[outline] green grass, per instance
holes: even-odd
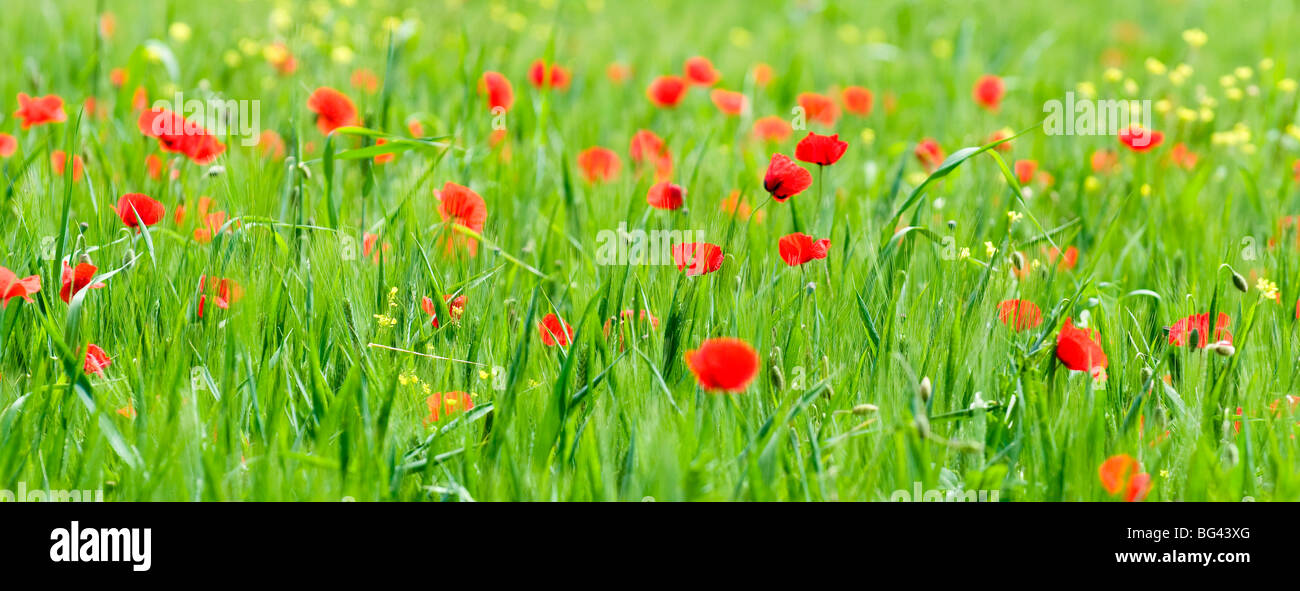
[[[261,2],[105,2],[14,3],[0,28],[0,131],[18,137],[18,152],[3,160],[0,266],[44,279],[33,304],[14,299],[0,316],[0,489],[103,489],[110,500],[887,500],[895,490],[997,489],[1002,500],[1109,500],[1096,471],[1108,455],[1131,454],[1154,479],[1148,500],[1300,500],[1296,411],[1284,398],[1298,393],[1296,300],[1300,293],[1294,230],[1269,247],[1282,217],[1300,213],[1291,171],[1300,143],[1287,134],[1298,104],[1277,82],[1297,77],[1293,35],[1300,17],[1291,3],[1092,2],[1046,7],[1037,2],[725,2],[709,9],[691,2],[314,2],[291,8],[285,29]],[[773,150],[792,155],[799,137],[768,147],[748,136],[754,117],[790,117],[797,93],[853,85],[870,87],[877,103],[867,118],[844,113],[833,129],[851,146],[823,180],[789,202],[763,205],[761,222],[734,222],[719,206],[734,189],[755,206],[767,198],[760,180]],[[151,180],[144,161],[159,148],[137,130],[130,97],[140,85],[152,100],[184,95],[260,100],[260,126],[283,136],[291,162],[269,159],[230,136],[217,175],[182,161],[177,180]],[[1045,104],[1086,81],[1104,98],[1168,99],[1172,109],[1154,119],[1167,138],[1153,153],[1132,154],[1110,136],[1049,136],[1039,129]],[[597,264],[597,234],[619,226],[702,231],[727,254],[720,272],[688,278],[671,266]],[[364,127],[405,138],[407,120],[419,119],[428,138],[383,166],[349,154],[375,139],[358,133],[321,136],[305,103],[317,86],[337,87],[356,101]],[[716,335],[740,337],[755,346],[764,367],[744,394],[712,394],[698,388],[681,355]],[[674,111],[653,108],[644,88],[695,54],[713,59],[725,88],[748,93],[752,110],[740,119],[723,117],[698,87]],[[687,199],[684,211],[650,211],[643,198],[652,180],[632,174],[627,142],[641,128],[666,138]],[[484,197],[489,212],[478,257],[448,256],[434,192],[448,181],[468,186]],[[1060,324],[1086,315],[1110,359],[1104,384],[1062,367],[1053,353]],[[1211,309],[1231,315],[1235,356],[1169,346],[1162,327]],[[1002,128],[1026,131],[1008,152],[980,152],[928,184],[911,146],[932,136],[951,154]],[[517,101],[505,118],[509,157],[489,146],[493,120],[475,86],[487,69],[512,80]],[[67,305],[58,298],[59,258],[88,252],[108,284]],[[806,232],[832,242],[829,258],[791,269],[776,254],[796,209]],[[168,206],[165,221],[138,235],[124,229],[112,206],[124,192],[144,192]],[[1043,261],[1047,244],[1076,245],[1081,257],[1073,270],[1043,267],[1018,280],[1006,256],[986,257],[984,243]],[[62,95],[68,122],[19,130],[17,93]],[[579,150],[610,147],[624,159],[617,182],[589,186],[573,164]],[[606,338],[600,326],[621,310],[643,308],[662,321],[648,338]],[[1008,297],[1030,299],[1043,308],[1044,325],[1018,334],[997,322],[997,304]],[[241,222],[207,245],[191,238],[200,194]],[[547,56],[575,72],[568,92],[538,92],[525,81],[530,62]],[[473,392],[475,409],[424,425],[426,389]],[[244,293],[228,310],[196,311],[200,277],[233,279]],[[1055,180],[1019,197],[998,160],[1035,159]],[[452,292],[468,296],[461,321],[431,328],[419,300]],[[984,72],[1004,76],[1008,91],[999,112],[985,112],[970,99],[971,84]],[[544,347],[535,325],[553,311],[578,331],[568,348]],[[297,58],[297,72],[279,77],[254,46],[280,40]],[[78,183],[49,170],[55,148],[83,156],[88,178]],[[1219,80],[1243,65],[1259,92],[1234,101]],[[114,358],[104,376],[85,376],[80,359],[91,341]],[[1147,57],[1194,69],[1182,86],[1144,69]],[[380,265],[359,254],[365,232],[379,232],[392,249]],[[1100,147],[1119,151],[1119,171],[1094,176],[1088,156]],[[1177,107],[1201,108],[1200,93],[1215,98],[1212,121],[1182,122]],[[383,81],[374,95],[350,87],[349,75],[362,66]],[[1192,171],[1167,162],[1177,141],[1200,155]],[[1251,133],[1247,146],[1212,141],[1239,122]],[[748,72],[760,60],[776,70],[771,86],[757,87]],[[612,60],[633,68],[627,85],[612,84],[604,74]],[[96,10],[116,13],[114,38],[97,36]],[[1260,300],[1257,276],[1277,282],[1282,305]],[[1180,34],[1193,26],[1209,33],[1206,46],[1192,50]],[[1104,77],[1108,54],[1137,91]],[[93,93],[106,116],[81,116],[79,106]],[[389,17],[407,19],[411,36],[386,34]],[[1247,294],[1234,289],[1227,263],[1250,280]],[[108,70],[122,67],[130,78],[120,90],[109,84]],[[168,35],[172,21],[193,29],[184,43]],[[330,59],[338,45],[353,49],[349,65]],[[179,226],[171,215],[181,201],[191,212]],[[976,396],[996,407],[971,411]]]

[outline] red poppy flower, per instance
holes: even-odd
[[[687,351],[684,356],[686,363],[702,388],[710,391],[733,392],[745,391],[756,375],[759,367],[759,358],[757,352],[747,343],[740,339],[729,337],[706,339],[698,349]]]
[[[1042,319],[1041,310],[1033,303],[1027,300],[1013,299],[1000,302],[998,306],[998,314],[1000,322],[1018,332],[1033,328],[1041,325]]]
[[[1094,151],[1090,157],[1090,165],[1094,173],[1107,174],[1114,172],[1119,167],[1119,160],[1118,155],[1115,151],[1102,149]]]
[[[1098,343],[1099,333],[1094,329],[1090,334],[1087,330],[1076,328],[1072,323],[1072,319],[1067,318],[1058,337],[1056,355],[1068,369],[1078,371],[1088,371],[1096,377],[1108,366],[1108,360],[1102,348]]]
[[[656,179],[664,180],[671,175],[673,168],[672,156],[664,141],[652,131],[642,129],[636,132],[630,141],[629,152],[630,157],[634,164],[640,168],[646,163],[654,163]]]
[[[39,275],[34,275],[19,279],[15,273],[7,268],[0,266],[0,309],[5,308],[11,299],[20,297],[31,303],[31,294],[37,293],[41,286],[41,279]]]
[[[391,244],[384,242],[381,247],[379,244],[379,235],[371,233],[365,233],[363,236],[363,257],[367,257],[371,259],[374,264],[378,264],[382,253],[384,260],[388,260],[387,254],[391,249]]]
[[[24,131],[35,126],[66,121],[67,117],[63,107],[63,99],[56,95],[51,95],[35,98],[20,92],[17,98],[19,105],[18,110],[14,112],[14,116],[22,120],[21,127]]]
[[[327,135],[341,127],[358,125],[357,110],[351,99],[342,93],[330,87],[318,87],[310,95],[307,104],[308,109],[316,115],[316,124],[321,133]]]
[[[360,90],[369,94],[373,94],[378,90],[380,81],[376,74],[372,71],[366,68],[358,68],[353,71],[350,80],[351,86],[355,89]]]
[[[1005,128],[992,132],[985,141],[986,144],[996,142],[1013,136],[1014,132],[1008,128]],[[1014,146],[1014,141],[1007,141],[997,145],[994,149],[1004,153],[1009,152]]]
[[[672,253],[678,270],[685,270],[687,276],[703,275],[717,271],[721,267],[724,257],[721,248],[717,245],[705,242],[678,243],[672,246]]]
[[[487,216],[486,204],[482,197],[467,187],[455,183],[447,182],[441,191],[436,193],[439,200],[439,214],[444,222],[462,226],[476,233],[482,232]],[[463,245],[472,257],[477,255],[477,240],[457,233],[448,236],[446,251],[451,252],[457,247]]]
[[[868,116],[871,112],[873,101],[873,96],[870,90],[859,86],[851,86],[844,89],[840,95],[846,111],[859,116]]]
[[[578,154],[576,161],[582,176],[587,183],[608,182],[617,179],[621,163],[619,156],[612,150],[598,146],[586,149]]]
[[[392,153],[381,154],[374,156],[373,161],[377,164],[385,164],[394,161],[398,153]],[[387,144],[389,140],[382,138],[377,138],[375,145],[380,146]]]
[[[474,408],[474,404],[471,395],[462,391],[452,391],[444,393],[436,392],[426,398],[426,404],[429,414],[423,422],[427,426],[438,421],[443,417],[449,417],[454,414],[465,412]]]
[[[829,239],[814,240],[811,236],[797,232],[782,237],[778,243],[778,249],[781,258],[787,265],[792,267],[804,264],[816,259],[823,259],[827,257],[830,244]]]
[[[797,98],[797,103],[803,110],[806,117],[809,121],[817,122],[829,127],[834,125],[839,115],[837,106],[834,100],[824,95],[816,93],[800,93]]]
[[[770,142],[782,142],[788,139],[792,135],[793,131],[791,126],[785,119],[775,116],[767,116],[758,119],[754,122],[753,131],[754,136],[761,141]]]
[[[67,154],[61,150],[55,150],[51,155],[51,161],[52,169],[55,175],[60,176],[64,175],[66,168]],[[79,182],[82,180],[84,172],[84,163],[80,156],[74,155],[72,160],[73,162],[73,182]]]
[[[669,75],[659,77],[653,80],[647,91],[647,95],[654,105],[661,108],[672,108],[677,106],[685,95],[687,84],[682,78]]]
[[[713,86],[720,78],[720,76],[709,59],[700,56],[696,56],[687,59],[684,66],[684,72],[686,80],[691,84],[706,86]]]
[[[932,138],[923,138],[916,146],[914,151],[916,156],[921,163],[929,172],[933,172],[941,165],[945,158],[945,154],[937,141]]]
[[[293,74],[297,69],[298,63],[294,55],[283,42],[275,42],[266,46],[263,52],[266,61],[282,76],[287,76]]]
[[[771,82],[774,77],[774,70],[769,64],[761,62],[753,66],[752,75],[756,85],[760,87],[765,87]]]
[[[848,147],[848,143],[838,139],[838,134],[825,136],[811,132],[796,145],[795,156],[798,160],[812,164],[827,166],[835,164],[842,156]]]
[[[282,160],[286,154],[286,146],[283,140],[279,134],[272,130],[263,130],[259,136],[257,144],[257,148],[260,154],[264,157],[276,160]]]
[[[755,213],[749,201],[741,199],[741,194],[739,190],[733,190],[721,203],[721,209],[724,213],[742,220],[748,220],[753,216],[755,222],[762,223],[765,216],[765,212],[760,210]]]
[[[683,203],[684,190],[678,185],[666,181],[662,181],[650,187],[647,196],[647,201],[653,208],[664,210],[675,210],[681,208]]]
[[[94,374],[103,375],[103,370],[111,365],[111,359],[102,348],[92,343],[88,345],[83,364],[84,373],[88,375]]]
[[[1292,165],[1293,171],[1293,180],[1298,183],[1300,183],[1300,159],[1295,160]]]
[[[798,194],[812,185],[812,175],[804,168],[785,155],[777,153],[772,156],[764,180],[764,188],[779,202],[783,202],[790,197]]]
[[[1198,160],[1197,154],[1189,150],[1184,142],[1179,142],[1174,145],[1170,153],[1170,160],[1176,165],[1184,169],[1189,170],[1193,169],[1196,165]]]
[[[242,298],[243,288],[230,279],[224,278],[215,281],[217,288],[214,299],[215,303],[219,309],[228,309],[235,302]],[[205,276],[201,276],[199,283],[199,297],[197,314],[199,318],[203,317],[207,298],[206,287],[209,283]]]
[[[1014,172],[1018,182],[1022,185],[1029,185],[1033,180],[1038,164],[1035,160],[1017,160],[1014,164]]]
[[[408,131],[411,136],[417,138],[424,137],[424,127],[418,119],[413,118],[407,121],[407,125]]]
[[[1071,270],[1076,268],[1079,254],[1077,247],[1073,246],[1068,246],[1065,250],[1063,259],[1061,256],[1061,250],[1057,247],[1045,248],[1049,264],[1055,265],[1058,258],[1061,258],[1060,268],[1066,270]]]
[[[1136,152],[1146,152],[1158,146],[1163,141],[1164,135],[1162,132],[1154,130],[1147,130],[1138,125],[1134,125],[1118,132],[1118,137],[1119,141],[1130,149]]]
[[[713,89],[710,94],[710,98],[717,108],[723,113],[730,116],[737,116],[743,113],[747,109],[748,103],[747,97],[741,92],[730,91],[721,89]]]
[[[541,338],[544,345],[549,346],[569,346],[574,336],[574,332],[571,326],[570,326],[553,313],[548,313],[538,325]]]
[[[197,228],[193,231],[193,235],[196,241],[202,244],[210,243],[216,235],[225,226],[228,216],[224,210],[200,216],[201,226]],[[228,228],[227,233],[232,232]]]
[[[1149,475],[1140,471],[1140,465],[1137,460],[1126,454],[1119,454],[1110,457],[1103,462],[1099,468],[1099,477],[1103,487],[1111,496],[1123,492],[1125,502],[1134,502],[1143,500],[1149,491],[1151,484]]]
[[[122,196],[117,203],[116,212],[127,227],[136,228],[141,221],[146,226],[152,226],[162,219],[165,213],[165,208],[160,202],[140,193],[129,193]]]
[[[61,299],[66,303],[70,303],[71,298],[85,288],[97,289],[105,287],[105,283],[91,283],[97,271],[97,267],[89,263],[80,263],[74,268],[70,267],[67,261],[63,261],[63,268],[61,280],[62,284],[60,294]]]
[[[549,66],[542,59],[535,60],[529,70],[529,81],[535,88],[546,89],[567,90],[571,79],[569,71],[561,66],[553,64]]]
[[[225,150],[225,146],[219,142],[214,134],[197,123],[187,120],[181,115],[165,109],[158,108],[142,111],[137,126],[144,135],[158,139],[160,147],[165,151],[183,154],[198,164],[208,164]]]
[[[987,110],[994,111],[998,110],[1005,91],[1004,85],[1002,79],[994,75],[988,75],[986,74],[978,79],[972,89],[972,96],[976,103]]]
[[[457,322],[462,315],[464,307],[467,301],[467,296],[462,294],[452,299],[450,294],[444,294],[444,300],[447,304],[450,317],[453,323]],[[440,324],[436,314],[437,311],[434,300],[428,297],[423,297],[421,301],[421,307],[424,312],[432,317],[431,323],[433,327],[438,328]]]
[[[109,77],[111,85],[115,88],[120,88],[125,84],[128,79],[128,74],[125,69],[118,67],[110,70]]]
[[[1170,327],[1168,337],[1170,345],[1183,347],[1190,343],[1191,334],[1194,330],[1197,335],[1196,347],[1205,348],[1212,342],[1225,342],[1230,344],[1234,341],[1229,329],[1232,321],[1227,313],[1219,313],[1215,326],[1213,336],[1210,337],[1209,312],[1199,314],[1195,314],[1179,320]]]
[[[0,133],[0,157],[7,158],[13,155],[17,148],[17,142],[15,137],[6,133]]]

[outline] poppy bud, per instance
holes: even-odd
[[[922,437],[928,437],[929,433],[929,421],[925,414],[919,414],[914,417],[913,425]]]
[[[919,393],[923,402],[928,402],[932,393],[932,386],[928,376],[922,379],[919,386]]]
[[[134,261],[136,253],[133,249],[128,249],[124,255],[123,260],[123,268],[130,268],[134,266]]]
[[[1141,376],[1143,383],[1151,380],[1154,374],[1153,370],[1148,367],[1141,369]]]
[[[1224,357],[1230,357],[1235,354],[1235,348],[1229,341],[1218,341],[1207,346],[1207,348],[1213,351],[1217,354]]]
[[[861,404],[853,407],[851,412],[856,415],[862,415],[878,411],[878,407],[874,405],[870,404]]]
[[[83,233],[87,231],[89,227],[89,226],[87,222],[81,222],[79,225],[79,229],[81,233]]]
[[[805,289],[810,293],[814,292],[816,288],[816,283],[814,282],[808,282],[810,283],[806,284]]]
[[[1232,274],[1232,281],[1234,285],[1240,292],[1245,293],[1249,291],[1249,286],[1245,278],[1240,274],[1234,271]]]
[[[1023,270],[1025,266],[1025,261],[1024,256],[1021,252],[1017,251],[1012,253],[1012,262],[1016,270]]]
[[[954,230],[957,226],[957,221],[955,220],[948,220],[947,225],[950,230]]]
[[[82,253],[78,258],[79,263],[90,264],[94,265],[92,260],[88,253]]]
[[[781,350],[779,346],[775,346],[769,353],[769,377],[775,391],[779,393],[785,389],[785,379],[781,366],[782,362],[781,357]]]

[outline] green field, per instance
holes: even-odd
[[[1297,88],[1299,7],[1290,2],[934,2],[582,0],[476,1],[145,2],[68,0],[7,5],[0,27],[0,106],[0,172],[0,298],[0,490],[99,490],[108,501],[220,500],[855,501],[983,492],[1000,501],[1300,500],[1300,306]],[[1064,135],[1047,128],[1048,104],[1072,100],[1139,100],[1162,142],[1139,152],[1111,131]],[[763,181],[774,153],[792,157],[809,132],[848,142],[842,158],[827,167],[800,162],[813,184],[787,200],[773,200]],[[711,60],[719,79],[688,85],[675,108],[655,105],[647,89],[697,56]],[[141,129],[142,114],[161,105],[203,125],[220,150]],[[705,274],[680,271],[667,243],[714,243],[722,264]],[[829,241],[824,257],[789,266],[777,245],[793,231]],[[724,392],[691,352],[723,336],[744,341],[709,359],[742,383]],[[65,260],[101,286],[59,295]],[[493,112],[486,72],[509,80],[514,101]],[[986,73],[1002,80],[998,105],[980,104],[972,90]],[[534,61],[562,66],[553,88],[529,82]],[[320,87],[335,88],[356,106],[352,118],[333,100],[320,118]],[[1221,330],[1184,330],[1181,318],[1227,316]],[[619,167],[592,171],[590,147],[611,149]],[[618,247],[621,232],[665,242],[645,251]],[[849,86],[871,91],[869,114],[843,101]],[[681,208],[662,206],[661,180],[682,187]],[[1003,301],[1032,301],[1039,313],[1007,318]],[[761,118],[789,135],[765,140],[753,131]],[[805,92],[828,96],[835,112],[818,114]],[[88,345],[102,348],[109,365],[86,367]],[[633,142],[640,129],[655,133],[664,148]],[[122,195],[139,193],[151,200],[119,211]],[[85,164],[55,170],[56,150]],[[473,194],[487,210],[476,229]],[[742,100],[738,116],[714,103]],[[943,154],[925,161],[929,137]]]

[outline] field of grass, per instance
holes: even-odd
[[[1300,500],[1297,223],[1297,31],[1300,15],[1292,2],[1005,2],[689,1],[649,0],[189,2],[62,1],[7,5],[0,41],[0,129],[15,141],[8,156],[0,135],[0,267],[13,271],[0,315],[0,489],[103,490],[105,500],[759,500],[888,500],[919,491],[995,491],[998,501]],[[1076,99],[1144,99],[1160,144],[1139,152],[1114,134],[1050,135],[1045,103]],[[213,130],[217,101],[258,101],[215,139],[224,148],[213,158],[144,134],[140,115],[179,96],[211,102],[195,116]],[[721,267],[700,275],[607,249],[618,230],[689,237],[721,247]],[[829,167],[795,161],[812,174],[812,186],[785,201],[772,200],[763,180],[774,153],[792,157],[809,131],[848,142],[843,157]],[[697,55],[711,60],[719,80],[689,86],[675,108],[654,105],[647,88]],[[741,381],[732,392],[717,390],[689,352],[723,336],[743,340],[710,360]],[[320,87],[335,88],[355,104],[356,117],[324,135],[317,113]],[[793,266],[783,261],[778,241],[797,230],[830,243],[824,257]],[[64,120],[25,126],[19,95],[61,97]],[[480,196],[487,212],[477,232],[469,214],[446,216],[457,184]],[[64,263],[94,265],[92,287],[59,297]],[[591,179],[584,149],[608,147],[621,163],[607,178]],[[684,189],[680,209],[651,208],[646,195],[662,180]],[[484,73],[499,72],[513,87],[509,108],[492,111]],[[662,138],[665,153],[636,162],[630,148],[640,129]],[[557,88],[529,83],[537,59],[565,68]],[[1179,319],[1227,314],[1224,331],[1180,331]],[[979,104],[972,90],[986,73],[1002,80],[998,104]],[[1108,362],[1103,370],[1070,370],[1093,338]],[[758,139],[754,122],[768,116],[793,126],[786,138]],[[733,116],[714,104],[713,88],[743,93],[744,110]],[[871,91],[870,113],[853,112],[841,99],[851,85]],[[120,213],[119,198],[142,193],[165,208],[155,221],[142,204]],[[1037,305],[1020,323],[998,311],[1017,298]],[[835,115],[810,113],[804,92],[830,97]],[[105,367],[85,362],[92,342],[109,359]],[[84,166],[54,166],[53,152],[75,155]],[[944,156],[923,159],[930,137]]]

